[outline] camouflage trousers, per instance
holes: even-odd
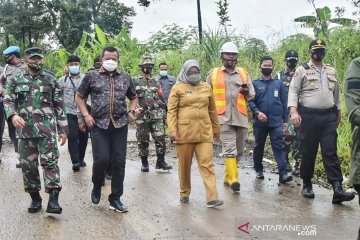
[[[40,164],[43,169],[43,176],[44,180],[45,192],[48,192],[52,189],[61,189],[60,178],[60,174],[58,164],[59,153],[57,144],[56,140],[56,136],[49,138],[29,138],[19,139],[19,148],[20,160],[22,167],[23,178],[24,184],[24,188],[26,192],[37,192],[41,190],[41,185],[39,171],[38,167],[40,158]]]
[[[291,120],[288,121],[289,132],[288,134],[284,134],[284,140],[286,148],[287,158],[288,159],[289,157],[290,152],[292,157],[295,160],[300,160],[301,158],[301,153],[299,150],[299,143],[298,141],[296,128],[293,125]]]
[[[135,121],[137,130],[136,135],[138,143],[139,152],[139,156],[141,157],[148,156],[149,154],[149,144],[150,140],[149,133],[151,133],[151,135],[155,142],[156,149],[156,153],[157,155],[161,154],[165,154],[166,146],[165,141],[164,124],[163,119],[147,120],[140,119]]]

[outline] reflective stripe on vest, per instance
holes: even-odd
[[[211,80],[212,80],[213,91],[215,99],[216,107],[218,116],[226,112],[226,95],[225,91],[226,87],[225,82],[225,78],[224,71],[219,68],[214,68],[212,72]],[[239,112],[246,116],[248,115],[247,111],[246,102],[244,95],[239,93],[238,95],[237,102],[237,108]],[[243,68],[238,67],[237,69],[236,67],[237,72],[241,77],[245,85],[248,81],[246,70]]]

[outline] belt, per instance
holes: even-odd
[[[331,113],[336,113],[337,111],[337,107],[335,106],[331,107],[333,108],[324,109],[320,109],[308,108],[301,105],[299,105],[298,110],[299,108],[299,112],[306,113],[324,113],[322,114]]]

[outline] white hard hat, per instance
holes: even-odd
[[[239,52],[237,46],[232,42],[227,42],[223,44],[221,48],[220,53],[234,53],[238,54]]]

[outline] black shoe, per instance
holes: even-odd
[[[149,169],[148,156],[145,156],[141,157],[142,164],[141,169],[142,172],[149,172]]]
[[[60,193],[59,189],[51,189],[49,193],[49,200],[46,212],[49,213],[57,214],[61,214],[62,213],[62,209],[59,205],[58,201],[59,191]]]
[[[279,176],[279,182],[281,183],[285,183],[289,182],[293,180],[293,177],[291,176],[289,176],[286,174],[287,175]]]
[[[354,188],[357,192],[358,193],[359,205],[360,207],[360,184],[354,184],[354,186],[353,184]],[[360,228],[359,230],[359,237],[360,235]]]
[[[170,166],[164,161],[160,161],[162,162],[157,161],[156,165],[156,169],[168,170],[172,169],[172,166]]]
[[[264,176],[263,171],[258,171],[260,172],[256,172],[256,178],[259,179],[264,179]]]
[[[39,193],[40,192],[34,192],[30,193],[30,195],[32,200],[30,206],[28,208],[28,212],[30,213],[34,213],[40,211],[42,207],[42,199]]]
[[[187,196],[181,196],[180,198],[180,202],[184,203],[188,203],[189,201],[189,197]]]
[[[220,200],[213,200],[215,201],[211,201],[207,203],[207,208],[215,208],[215,207],[223,205],[224,202]]]
[[[123,204],[120,200],[121,199],[111,199],[113,200],[109,200],[110,204],[109,209],[112,210],[116,211],[117,212],[127,212],[128,210],[127,206]]]
[[[72,169],[75,173],[76,172],[80,171],[80,163],[75,163],[74,165],[73,163]]]
[[[16,164],[16,168],[22,168],[22,164],[19,162],[17,163]]]
[[[80,163],[80,167],[86,167],[86,163],[83,161],[81,162]]]
[[[94,204],[98,204],[100,202],[101,196],[101,187],[98,187],[94,186],[92,190],[91,197],[91,199]]]
[[[315,197],[314,193],[312,189],[312,184],[310,183],[306,183],[308,184],[304,184],[303,187],[302,191],[301,192],[304,197],[309,198],[313,198]]]
[[[350,201],[354,199],[355,197],[355,193],[353,192],[345,192],[342,187],[342,182],[340,181],[334,181],[332,184],[334,193],[332,203],[337,204],[339,204],[345,201]]]

